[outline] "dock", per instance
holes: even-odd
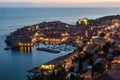
[[[78,53],[79,52],[75,51],[74,52],[67,54],[63,56],[58,57],[54,59],[43,64],[28,71],[28,72],[33,73],[40,73],[42,69],[41,68],[42,65],[47,65],[45,66],[54,65],[54,68],[57,69],[59,67],[61,67],[68,63],[70,63],[71,60],[75,58],[74,57],[78,55]]]

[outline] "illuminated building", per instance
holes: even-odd
[[[79,19],[77,22],[78,25],[88,25],[88,19],[86,18],[82,19]]]
[[[53,65],[49,65],[51,64],[47,65],[41,65],[40,68],[46,70],[52,70],[56,67]]]
[[[40,29],[38,24],[37,26],[36,24],[36,30],[39,30]]]

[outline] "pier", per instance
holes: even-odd
[[[65,67],[65,65],[71,65],[71,60],[75,58],[78,54],[77,50],[76,52],[75,50],[74,52],[67,54],[63,56],[58,57],[41,65],[30,70],[27,72],[34,73],[40,73],[41,71],[42,70],[46,70],[44,71],[48,70],[52,70],[56,69],[60,67]]]

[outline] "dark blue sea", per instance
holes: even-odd
[[[32,50],[30,53],[17,51],[9,50],[10,51],[6,51],[3,49],[7,46],[6,45],[4,41],[7,35],[9,35],[9,34],[17,29],[27,25],[30,25],[38,23],[45,21],[56,21],[60,20],[60,21],[72,24],[75,24],[78,19],[81,18],[86,18],[93,19],[104,16],[109,15],[113,15],[120,14],[120,8],[0,8],[0,80],[27,80],[27,79],[26,75],[28,74],[27,71],[32,68],[40,65],[50,60],[59,56],[61,55],[57,54],[53,54],[45,52],[40,51],[36,51],[35,48],[32,48]]]

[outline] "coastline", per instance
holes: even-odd
[[[0,78],[3,80],[13,79],[18,80],[27,80],[26,75],[28,70],[46,62],[54,58],[59,57],[55,54],[52,54],[44,52],[38,51],[35,50],[37,49],[33,49],[31,53],[24,52],[18,51],[11,51],[13,50],[6,51],[3,49],[7,46],[6,45],[4,42],[6,36],[18,29],[24,27],[22,26],[31,25],[45,21],[54,21],[59,20],[66,23],[73,24],[73,25],[75,24],[77,19],[80,18],[84,18],[86,17],[90,19],[93,19],[107,15],[115,15],[120,13],[120,9],[114,8],[116,9],[110,9],[112,8],[106,9],[94,9],[90,8],[89,10],[84,9],[83,7],[82,11],[81,9],[71,9],[73,10],[69,9],[64,10],[56,9],[52,9],[54,10],[56,11],[56,13],[52,11],[51,10],[51,9],[44,9],[46,10],[38,9],[28,9],[30,10],[22,9],[18,9],[20,8],[15,9],[5,8],[7,9],[2,8],[4,9],[0,9],[1,12],[0,13],[1,14],[0,17],[3,19],[0,19],[1,26],[0,33],[1,33],[0,36],[1,39],[0,44],[1,42],[1,47],[0,52],[1,50],[0,59],[1,67],[0,72],[1,70],[1,76]],[[49,11],[49,13],[47,12],[45,11]],[[44,16],[41,15],[45,14],[44,15]],[[3,77],[6,76],[8,77]],[[83,12],[83,8],[84,10]],[[42,14],[41,12],[42,10]],[[71,12],[72,11],[74,12]],[[17,14],[14,14],[15,13]],[[17,65],[19,66],[16,66]],[[16,74],[17,73],[19,74]]]
[[[87,29],[82,32],[81,31],[86,28],[91,28],[90,29],[91,31],[93,27],[99,26],[103,27],[112,25],[113,22],[114,24],[114,20],[118,20],[116,21],[119,22],[120,15],[109,15],[111,16],[106,16],[94,19],[86,19],[88,18],[78,19],[78,22],[77,20],[76,25],[74,25],[66,23],[60,21],[44,22],[37,24],[36,24],[29,26],[25,26],[22,28],[18,29],[10,34],[10,35],[7,36],[5,41],[7,45],[10,45],[12,47],[30,47],[34,46],[37,42],[41,42],[45,44],[57,44],[66,43],[68,42],[69,44],[69,40],[70,40],[74,41],[77,36],[79,36],[78,40],[79,39],[81,38],[79,37],[82,37],[81,40],[82,38],[85,39],[83,38],[91,39],[86,37],[89,37],[84,35],[88,34],[89,30],[89,29],[87,30]],[[77,29],[80,31],[75,31]],[[70,34],[73,33],[75,34]],[[83,33],[83,36],[82,35]]]

